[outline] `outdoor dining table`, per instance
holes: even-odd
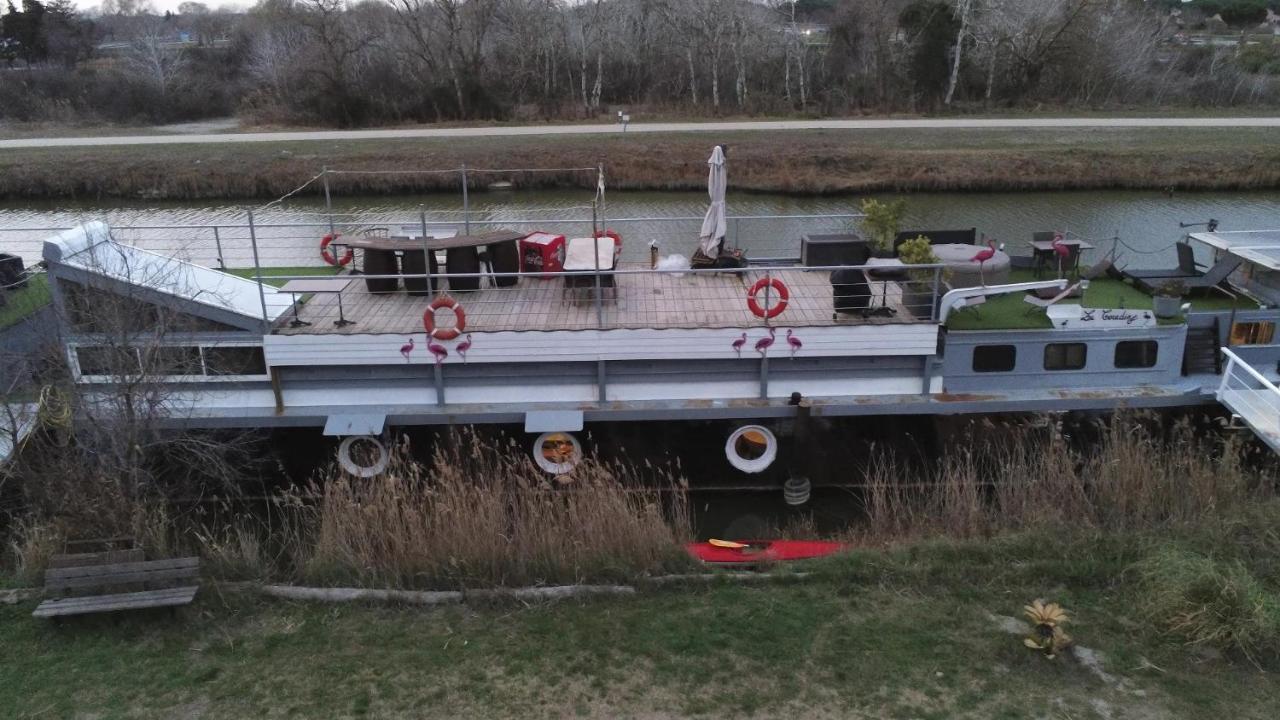
[[[1033,250],[1034,270],[1036,279],[1042,277],[1045,266],[1054,266],[1054,242],[1050,240],[1034,240],[1029,243]],[[1078,275],[1079,271],[1080,255],[1087,250],[1093,250],[1095,246],[1085,241],[1076,239],[1064,239],[1059,242],[1061,245],[1078,248],[1075,254],[1075,259],[1071,271]]]

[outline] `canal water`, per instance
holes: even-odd
[[[1160,267],[1174,263],[1169,246],[1187,232],[1178,225],[1218,219],[1221,231],[1280,228],[1280,192],[1166,193],[1155,191],[1084,191],[1078,192],[972,193],[923,193],[904,196],[908,204],[904,229],[973,228],[1005,244],[1012,255],[1030,254],[1026,244],[1034,231],[1061,230],[1094,241],[1093,257],[1117,246],[1122,266]],[[229,267],[253,266],[245,208],[254,207],[262,263],[270,267],[318,264],[317,244],[330,223],[322,199],[307,197],[265,207],[224,203],[79,203],[0,205],[0,252],[18,253],[28,262],[38,261],[44,230],[96,219],[132,229],[120,232],[120,240],[215,265],[219,254],[213,232],[174,229],[166,226],[221,224],[222,261]],[[795,257],[803,233],[843,230],[856,221],[845,219],[779,219],[766,216],[855,214],[862,196],[816,197],[731,193],[727,201],[729,215],[757,217],[730,222],[730,240],[755,257]],[[664,253],[688,253],[693,249],[706,205],[705,194],[686,192],[608,192],[599,213],[603,225],[616,229],[625,238],[625,259],[645,260],[650,242],[657,240]],[[553,231],[571,236],[587,234],[592,218],[591,193],[580,191],[473,192],[470,199],[472,231],[502,226]],[[436,194],[420,196],[335,198],[333,221],[343,230],[382,225],[392,228],[418,225],[425,214],[430,227],[463,221],[461,195]]]

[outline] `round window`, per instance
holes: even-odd
[[[577,438],[569,432],[550,432],[539,435],[533,443],[533,457],[537,465],[548,473],[560,475],[569,472],[582,460],[582,448]]]
[[[759,473],[768,468],[776,459],[778,444],[775,435],[769,430],[761,426],[750,425],[741,427],[733,432],[726,443],[725,450],[726,457],[732,466],[746,473]]]

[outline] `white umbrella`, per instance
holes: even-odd
[[[708,162],[709,167],[708,186],[710,204],[702,225],[700,236],[700,246],[703,254],[713,258],[717,256],[717,246],[727,234],[727,225],[725,205],[725,197],[727,182],[724,153],[720,146],[715,146]]]

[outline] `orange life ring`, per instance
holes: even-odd
[[[747,300],[748,306],[752,313],[758,317],[770,319],[776,317],[786,309],[789,298],[789,292],[786,286],[777,278],[761,278],[749,289]],[[766,286],[770,286],[776,291],[778,302],[770,306],[767,311],[760,305],[756,298],[757,293],[766,288]]]
[[[329,249],[330,244],[337,240],[341,236],[337,233],[332,233],[323,237],[320,246],[320,253],[322,258],[328,265],[335,266],[345,266],[351,263],[354,258],[354,251],[349,245],[341,258],[336,257]]]
[[[433,301],[423,315],[424,328],[429,336],[437,340],[445,341],[457,338],[466,327],[466,321],[464,309],[451,297],[442,295]],[[438,329],[435,325],[435,312],[442,307],[452,310],[455,316],[455,324],[451,327]]]

